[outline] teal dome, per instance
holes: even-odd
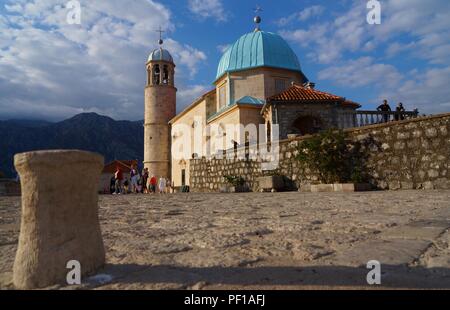
[[[225,52],[221,59],[218,67],[216,79],[218,79],[226,73],[260,67],[267,67],[287,69],[301,72],[301,68],[300,63],[295,53],[284,39],[280,36],[273,33],[260,31],[256,31],[244,35]]]

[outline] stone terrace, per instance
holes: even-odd
[[[100,196],[100,215],[108,265],[100,272],[113,276],[112,281],[103,284],[93,280],[85,282],[80,288],[115,289],[238,289],[373,288],[366,285],[367,261],[374,259],[382,263],[382,288],[450,288],[450,207],[450,191],[401,191],[397,192],[376,192],[345,194],[335,193],[314,194],[310,193],[184,194],[161,196]],[[12,268],[19,230],[20,198],[0,197],[0,288],[11,289]]]

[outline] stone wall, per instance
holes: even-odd
[[[21,192],[20,183],[17,182],[13,180],[7,179],[0,179],[0,196],[20,196]]]
[[[322,103],[318,104],[309,103],[305,104],[288,104],[276,104],[276,111],[271,112],[277,114],[277,116],[272,115],[272,119],[278,118],[279,122],[279,130],[281,139],[285,139],[288,138],[288,134],[302,134],[297,128],[293,127],[295,122],[298,118],[308,116],[315,117],[321,120],[322,124],[321,125],[322,129],[335,128],[346,128],[353,127],[352,113],[354,109],[333,104],[326,104]]]
[[[375,142],[367,152],[368,156],[366,167],[370,182],[375,188],[392,190],[401,189],[450,189],[450,113],[433,116],[350,129],[345,130],[354,141],[361,141],[370,137]],[[192,160],[190,166],[190,177],[191,191],[218,192],[227,185],[223,176],[228,175],[242,176],[251,190],[255,191],[259,188],[255,180],[262,175],[279,174],[284,176],[290,189],[297,189],[310,184],[318,183],[318,177],[308,169],[302,168],[300,164],[294,159],[298,145],[305,137],[292,140],[284,140],[280,142],[280,165],[276,171],[261,171],[261,158],[253,160],[232,159],[202,159]],[[245,150],[239,148],[238,152],[242,154]]]

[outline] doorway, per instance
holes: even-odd
[[[323,123],[321,119],[319,117],[313,116],[301,116],[295,120],[292,127],[296,132],[302,135],[314,134],[319,132],[324,129]]]

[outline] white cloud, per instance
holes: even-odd
[[[298,15],[298,19],[301,21],[305,21],[312,17],[321,15],[325,10],[324,6],[316,5],[303,9]]]
[[[283,27],[291,23],[296,21],[300,21],[304,22],[313,17],[322,15],[325,10],[326,9],[322,6],[318,5],[314,5],[306,8],[299,12],[298,12],[292,14],[287,17],[282,18],[277,21],[278,26]]]
[[[382,7],[385,16],[381,25],[375,28],[372,34],[376,40],[380,43],[396,39],[401,36],[407,35],[411,40],[402,44],[396,43],[392,43],[388,52],[388,57],[392,52],[392,44],[398,44],[397,49],[410,54],[414,57],[427,60],[433,64],[450,64],[450,20],[449,16],[450,8],[450,2],[445,0],[431,0],[427,1],[413,0],[390,0],[385,2]]]
[[[385,97],[404,102],[419,108],[425,113],[448,112],[450,107],[450,93],[449,89],[450,77],[449,69],[450,65],[450,0],[386,0],[382,2],[382,25],[369,25],[366,21],[366,1],[352,0],[349,9],[341,13],[333,20],[325,19],[298,29],[285,29],[280,32],[286,39],[299,45],[306,50],[305,53],[310,60],[329,67],[319,72],[318,78],[343,87],[370,89],[381,93],[372,103]],[[417,69],[410,72],[399,71],[398,63],[389,64],[388,60],[400,56],[410,62],[417,60]]]
[[[219,45],[217,46],[217,50],[221,52],[221,53],[225,53],[231,46],[231,44],[222,44],[224,45]]]
[[[215,18],[217,21],[222,22],[226,21],[228,17],[221,0],[189,0],[188,5],[190,11],[196,15],[202,18]]]
[[[341,59],[345,52],[371,51],[382,48],[388,43],[387,56],[391,57],[400,51],[410,54],[414,57],[427,60],[434,64],[446,64],[450,62],[450,47],[448,43],[450,39],[450,20],[447,15],[450,10],[450,2],[446,0],[387,0],[382,2],[382,25],[369,25],[366,21],[367,10],[365,1],[354,0],[349,10],[339,14],[335,20],[328,21],[326,20],[313,24],[306,28],[280,31],[285,38],[304,47],[310,47],[317,55],[313,58],[320,63],[327,64]],[[410,38],[409,42],[399,43],[399,38]],[[282,27],[287,25],[289,18],[284,23],[278,24]],[[412,44],[416,44],[415,49],[409,48]]]
[[[450,89],[448,85],[450,81],[450,66],[442,68],[436,69],[429,69],[410,78],[404,79],[399,87],[394,90],[382,90],[381,94],[379,98],[388,98],[394,102],[403,102],[408,109],[418,108],[421,113],[425,113],[427,114],[447,112],[450,110]]]
[[[181,111],[194,101],[193,100],[198,98],[203,95],[207,92],[211,90],[214,86],[204,85],[188,85],[190,86],[181,87],[178,91],[177,95],[178,107],[177,111]]]
[[[96,111],[119,119],[143,119],[143,97],[145,78],[145,64],[148,53],[157,46],[158,35],[155,31],[160,25],[169,32],[174,30],[170,11],[163,5],[155,1],[148,0],[144,1],[134,0],[82,1],[82,25],[69,25],[66,21],[67,10],[59,0],[10,0],[6,7],[6,13],[0,17],[0,114],[1,118],[34,118],[59,119],[71,116],[76,113]],[[206,54],[190,45],[168,38],[165,44],[174,57],[177,67],[177,80],[179,84],[188,83],[196,74],[198,66],[206,60]]]
[[[379,94],[371,103],[381,102],[383,99],[387,99],[391,102],[403,102],[410,111],[417,107],[420,112],[425,114],[448,112],[450,108],[450,89],[448,85],[450,81],[450,67],[425,69],[421,71],[416,69],[404,74],[400,72],[392,65],[380,63],[375,63],[373,58],[367,57],[362,57],[358,59],[346,61],[318,72],[318,79],[331,81],[336,85],[344,87],[348,89],[364,87],[377,90]]]
[[[166,48],[172,53],[176,60],[177,65],[181,65],[187,67],[189,70],[188,77],[191,78],[197,74],[199,65],[203,63],[207,58],[205,53],[189,45],[185,44],[181,44],[178,42],[170,39],[166,41]]]
[[[381,87],[385,89],[394,89],[399,86],[402,79],[401,73],[392,65],[375,63],[373,58],[369,57],[362,57],[358,59],[347,61],[339,65],[331,66],[319,72],[318,75],[319,80],[331,80],[337,85],[349,88],[354,88],[368,86],[374,86]]]

